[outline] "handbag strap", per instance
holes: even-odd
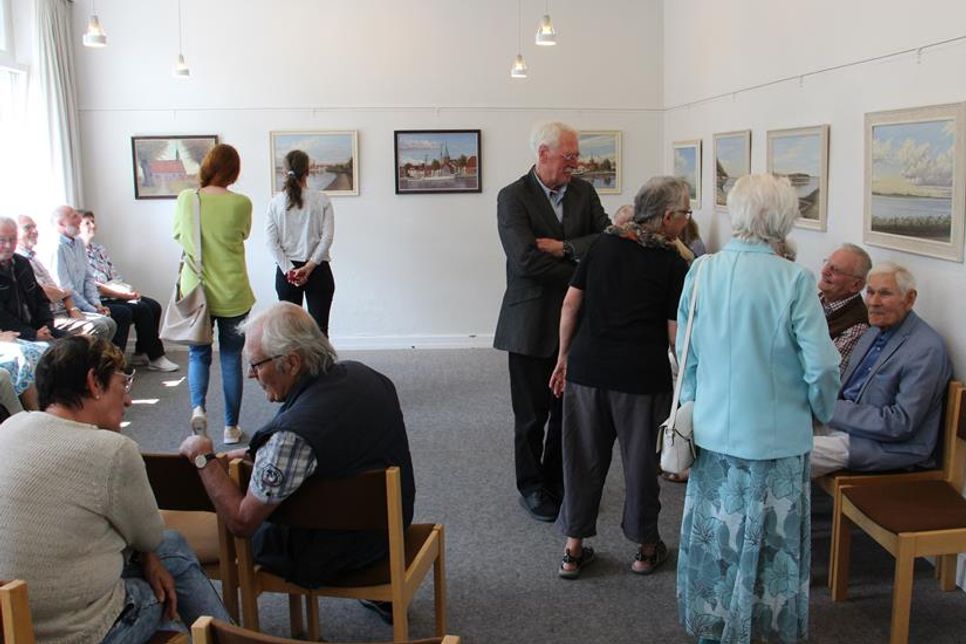
[[[181,261],[182,265],[187,265],[190,271],[194,272],[200,283],[203,281],[203,266],[201,236],[201,206],[200,191],[195,191],[195,197],[193,201],[193,224],[192,228],[193,238],[193,243],[196,253],[197,259],[190,255],[183,252]]]
[[[706,260],[697,261],[697,271],[695,275],[694,283],[689,304],[689,314],[682,349],[682,357],[679,366],[672,399],[670,416],[668,420],[668,426],[673,428],[679,404],[679,399],[685,373],[690,345],[692,329],[695,313],[701,273]]]

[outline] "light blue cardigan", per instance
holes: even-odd
[[[703,263],[691,342],[680,400],[694,400],[694,440],[699,447],[739,458],[757,460],[774,459],[804,454],[812,449],[812,414],[823,423],[831,418],[840,384],[839,355],[832,342],[819,300],[814,278],[803,268],[776,255],[769,245],[733,239],[718,253],[696,260],[686,279],[678,309],[677,351],[681,352],[696,268]]]

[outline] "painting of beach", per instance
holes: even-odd
[[[394,132],[396,171],[396,194],[427,193],[482,192],[481,169],[480,130],[409,130]]]
[[[702,142],[699,138],[695,140],[679,141],[672,143],[672,175],[685,180],[689,186],[689,196],[692,210],[701,209],[701,178]]]
[[[788,178],[796,191],[799,201],[800,218],[796,222],[797,226],[823,231],[827,229],[827,198],[829,125],[822,126],[768,131],[767,136],[767,169],[770,173]]]
[[[866,114],[866,242],[958,261],[963,259],[964,180],[963,147],[964,104]]]
[[[726,195],[738,178],[750,173],[751,159],[751,130],[714,134],[715,178],[715,205],[721,209],[726,208]]]
[[[583,179],[591,183],[599,194],[619,194],[621,190],[621,131],[580,131],[578,137],[580,152],[577,174]]]
[[[313,131],[291,132],[270,132],[273,164],[273,191],[277,192],[283,189],[287,171],[284,161],[286,154],[293,149],[300,149],[310,157],[310,170],[307,184],[310,189],[322,191],[328,196],[359,195],[358,170],[358,147],[356,131]]]

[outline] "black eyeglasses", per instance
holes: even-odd
[[[283,357],[284,354],[281,354],[273,356],[249,364],[249,374],[257,376],[259,372],[259,367],[269,362],[279,358]]]

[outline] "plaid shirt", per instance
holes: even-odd
[[[113,280],[120,280],[121,278],[118,272],[114,266],[104,246],[92,241],[91,243],[86,246],[86,253],[88,262],[88,266],[96,282],[101,283],[107,283]]]
[[[840,370],[840,375],[844,374],[846,368],[851,354],[859,339],[870,326],[866,323],[858,323],[844,330],[840,335],[833,339],[833,343],[839,352],[841,357]],[[861,294],[855,294],[854,296],[834,302],[828,302],[822,294],[819,295],[826,318],[837,311],[852,303],[855,298],[861,297]]]
[[[305,480],[315,472],[317,465],[316,457],[307,442],[293,432],[279,431],[272,435],[269,439],[255,454],[254,470],[249,489],[256,498],[263,503],[276,504],[280,503],[297,490]]]

